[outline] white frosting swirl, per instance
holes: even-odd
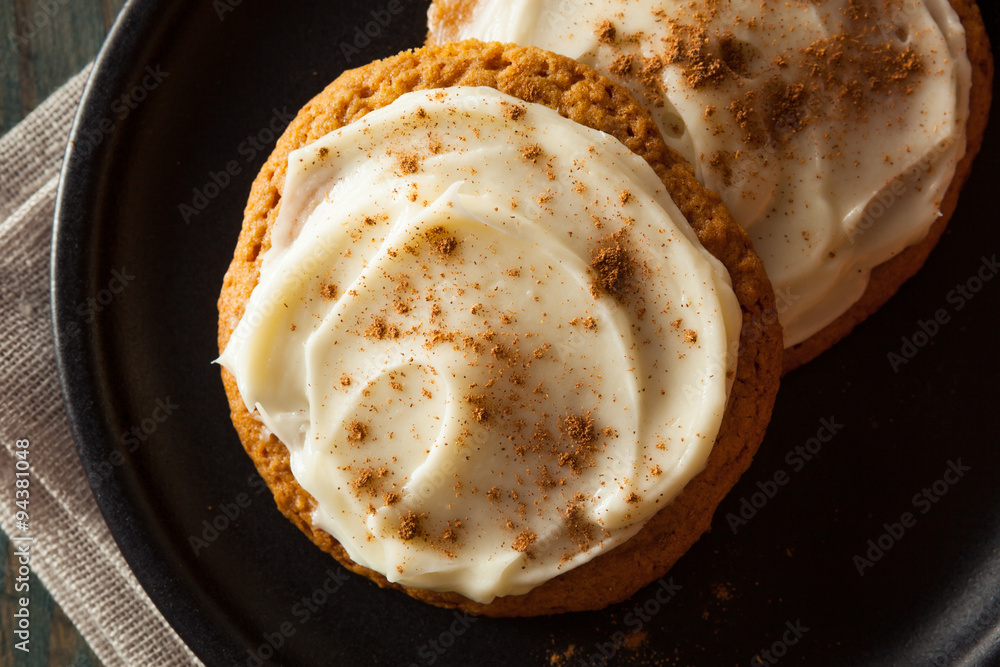
[[[793,0],[789,2],[657,0],[606,2],[594,0],[480,0],[469,23],[460,26],[458,37],[533,45],[573,57],[618,80],[649,105],[668,143],[696,166],[698,179],[718,193],[751,236],[774,287],[786,347],[802,342],[832,322],[862,296],[873,268],[924,238],[940,212],[941,201],[964,151],[971,74],[963,26],[947,0]],[[741,111],[758,127],[739,125]]]
[[[553,111],[483,87],[414,92],[291,154],[281,205],[258,283],[219,362],[234,374],[246,405],[290,450],[292,473],[319,504],[311,521],[338,539],[353,560],[407,586],[460,593],[479,602],[526,591],[626,540],[704,467],[726,408],[742,316],[724,267],[702,248],[650,166],[612,137],[569,121]]]

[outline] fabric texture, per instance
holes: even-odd
[[[58,380],[50,311],[50,254],[55,200],[60,170],[72,121],[89,72],[89,66],[67,83],[0,140],[0,443],[0,469],[11,493],[0,504],[0,527],[14,539],[30,535],[30,566],[100,658],[108,666],[201,664],[155,608],[123,559],[95,503],[69,429]],[[29,531],[18,530],[15,519],[14,478],[17,439],[29,439],[27,459],[30,465]]]

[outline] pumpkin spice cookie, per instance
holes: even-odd
[[[650,109],[668,143],[694,164],[699,181],[718,193],[748,232],[773,284],[784,331],[785,371],[803,364],[840,340],[890,298],[923,264],[951,216],[982,140],[991,99],[992,59],[983,21],[973,0],[840,0],[794,2],[637,0],[578,3],[561,0],[434,0],[429,12],[429,43],[466,38],[495,39],[538,46],[581,60],[625,86]]]
[[[602,608],[662,576],[709,526],[715,508],[749,464],[764,434],[778,386],[782,349],[773,292],[749,240],[718,197],[697,183],[690,165],[664,143],[654,121],[624,89],[581,63],[535,48],[469,41],[407,52],[346,72],[298,112],[254,183],[234,256],[219,301],[219,360],[235,427],[282,512],[320,547],[354,572],[433,604],[494,616],[523,616]]]

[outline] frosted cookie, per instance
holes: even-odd
[[[699,181],[719,193],[737,220],[746,228],[774,286],[784,334],[786,370],[806,362],[836,342],[884,303],[923,263],[948,222],[981,141],[991,97],[992,59],[980,14],[972,0],[795,0],[791,2],[652,0],[574,2],[570,0],[435,0],[429,11],[429,42],[473,38],[530,44],[572,56],[623,84],[650,109],[668,144],[694,164]]]
[[[780,371],[781,346],[771,290],[759,258],[720,200],[696,182],[687,163],[664,144],[651,118],[624,90],[578,62],[533,48],[469,42],[408,52],[345,73],[298,113],[254,183],[236,251],[219,300],[219,357],[235,427],[282,511],[317,544],[353,571],[431,603],[491,615],[529,615],[605,607],[663,575],[709,526],[714,508],[750,463],[769,419]]]

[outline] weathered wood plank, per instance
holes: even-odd
[[[4,131],[14,124],[11,119],[20,118],[22,111],[20,97],[19,78],[17,62],[18,57],[16,15],[14,1],[0,0],[0,37],[2,41],[0,48],[0,131]]]
[[[0,0],[0,32],[5,43],[0,49],[0,133],[8,130],[96,55],[107,31],[126,0]]]
[[[22,109],[25,114],[36,106],[38,102],[34,79],[34,68],[31,59],[31,43],[34,37],[34,27],[29,17],[32,0],[14,0],[16,33],[17,69],[20,99]]]
[[[38,579],[33,571],[29,578],[29,591],[31,627],[30,652],[26,653],[15,651],[18,660],[17,664],[21,667],[46,667],[51,664],[49,660],[51,644],[51,623],[55,605],[51,596]]]
[[[24,52],[19,61],[22,79],[22,103],[26,109],[33,108],[51,92],[94,56],[104,37],[103,17],[100,6],[93,2],[70,1],[65,4],[43,0],[18,0],[18,5],[26,5],[19,18],[23,36],[30,38],[20,47]]]
[[[27,594],[15,590],[19,563],[14,552],[14,543],[0,530],[0,556],[2,564],[0,568],[0,660],[1,666],[15,665],[19,667],[101,667],[101,663],[70,621],[32,571],[29,578]],[[18,599],[25,596],[29,598],[30,624],[30,651],[26,653],[15,649],[16,637],[12,634],[16,621],[14,614],[20,606]]]
[[[11,544],[7,535],[0,530],[0,627],[5,629],[0,635],[0,665],[13,665],[13,651],[14,635],[6,629],[12,628],[14,610],[12,601],[14,592],[13,588],[14,582],[10,570],[10,550]]]
[[[54,667],[100,667],[101,663],[80,635],[70,620],[57,605],[52,620],[49,645],[50,651],[47,664]]]

